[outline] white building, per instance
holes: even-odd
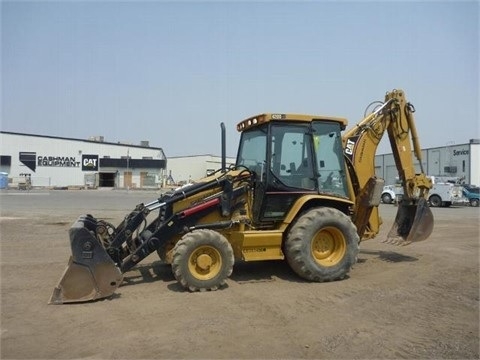
[[[15,187],[29,179],[33,187],[101,187],[124,188],[156,188],[160,187],[165,176],[166,158],[162,148],[150,147],[146,141],[138,145],[104,142],[102,136],[86,140],[0,131],[0,172],[8,174],[8,187]]]
[[[459,179],[463,183],[480,186],[480,139],[471,139],[469,143],[461,144],[454,144],[442,147],[429,148],[422,150],[422,161],[423,169],[427,175],[443,178],[454,178]],[[385,179],[385,184],[394,184],[398,175],[393,156],[393,154],[385,154],[375,156],[375,161],[376,175],[381,178]],[[416,171],[420,172],[420,165],[417,160],[415,165]]]

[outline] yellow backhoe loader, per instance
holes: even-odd
[[[122,283],[123,275],[152,253],[157,252],[160,258],[169,264],[177,281],[188,291],[216,290],[224,285],[232,272],[234,262],[285,259],[294,272],[308,281],[321,282],[343,279],[356,261],[360,242],[375,237],[379,232],[381,221],[378,210],[384,181],[375,176],[375,152],[382,137],[387,131],[404,192],[393,227],[385,241],[400,245],[425,240],[433,232],[433,216],[426,202],[431,183],[422,169],[421,153],[413,116],[414,109],[400,89],[386,93],[384,100],[363,120],[342,136],[347,124],[345,119],[336,117],[270,113],[254,116],[238,123],[237,128],[241,135],[235,167],[225,167],[225,128],[222,122],[222,167],[212,175],[162,195],[151,203],[137,205],[117,227],[91,215],[80,216],[69,231],[72,254],[66,269],[48,303],[57,304],[89,301],[111,296]],[[420,172],[415,171],[414,156],[419,160]]]

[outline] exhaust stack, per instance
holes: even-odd
[[[226,134],[225,125],[223,122],[219,125],[221,125],[221,158],[221,169],[223,173],[226,172]]]

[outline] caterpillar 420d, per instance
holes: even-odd
[[[344,118],[288,114],[263,114],[246,119],[236,126],[241,135],[235,167],[225,168],[225,130],[222,122],[222,168],[215,173],[194,183],[164,194],[151,203],[137,205],[117,227],[90,215],[80,216],[69,231],[72,254],[68,265],[49,302],[55,304],[87,301],[111,296],[121,284],[124,274],[154,252],[171,265],[174,276],[181,285],[191,291],[215,290],[223,285],[232,272],[234,262],[285,259],[294,272],[304,279],[319,282],[343,279],[356,261],[360,242],[378,234],[381,223],[378,208],[384,181],[376,177],[374,164],[376,148],[387,131],[404,192],[393,227],[385,240],[397,244],[406,244],[427,239],[433,228],[433,216],[425,200],[432,185],[422,170],[416,174],[413,153],[421,164],[421,153],[413,116],[414,109],[399,89],[386,94],[384,102],[351,130],[342,135],[347,123]],[[155,214],[149,222],[147,216]]]

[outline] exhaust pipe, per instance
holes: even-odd
[[[226,134],[225,125],[223,122],[220,124],[221,128],[221,169],[224,174],[226,171]]]

